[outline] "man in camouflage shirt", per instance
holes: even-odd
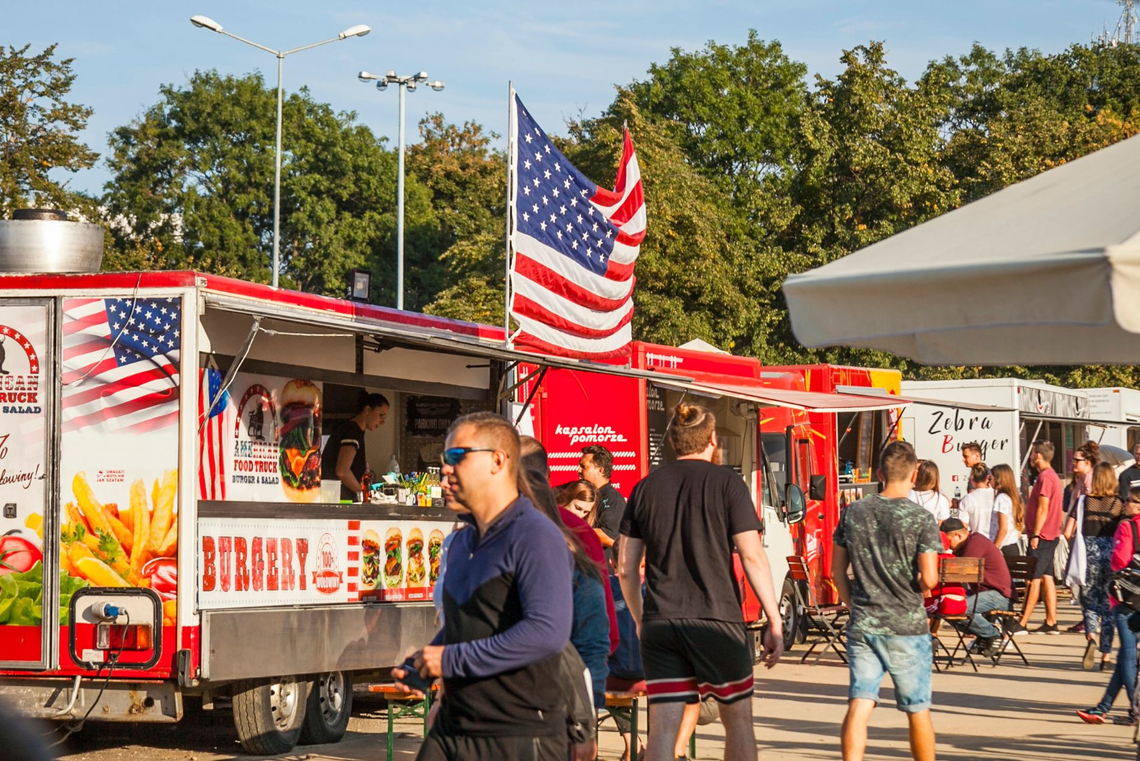
[[[877,702],[882,677],[890,672],[895,687],[897,707],[909,715],[911,754],[916,761],[934,761],[935,737],[930,715],[931,697],[932,644],[921,594],[938,584],[938,553],[943,550],[939,531],[932,514],[907,499],[917,472],[917,462],[912,445],[898,440],[887,445],[879,458],[879,480],[885,485],[880,493],[866,497],[845,508],[835,532],[831,574],[840,596],[851,612],[847,630],[850,679],[848,711],[842,727],[842,748],[844,761],[862,761],[866,747],[868,719]]]

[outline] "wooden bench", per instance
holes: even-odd
[[[631,755],[635,755],[637,751],[639,724],[638,714],[641,699],[647,697],[647,693],[643,690],[634,691],[606,691],[605,715],[598,714],[598,727],[607,718],[617,715],[625,716],[629,722],[631,739]],[[695,729],[689,740],[689,758],[696,758],[696,732]],[[649,715],[647,710],[646,722],[647,744],[649,729]]]
[[[386,757],[387,761],[392,761],[394,754],[394,719],[399,718],[415,718],[423,721],[423,735],[426,739],[429,730],[427,719],[431,706],[433,692],[438,692],[438,684],[433,684],[432,689],[421,698],[412,693],[398,689],[394,684],[375,684],[368,687],[369,692],[382,695],[386,702],[387,724]]]

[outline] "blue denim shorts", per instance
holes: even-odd
[[[849,699],[869,699],[878,703],[880,686],[884,675],[889,673],[893,681],[898,709],[907,713],[917,713],[932,708],[931,680],[932,662],[932,644],[930,634],[912,636],[867,634],[849,631],[847,649],[850,676]]]

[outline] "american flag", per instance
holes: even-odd
[[[64,432],[94,427],[107,431],[147,432],[177,425],[179,412],[179,366],[181,319],[181,300],[177,298],[101,298],[65,299],[63,307],[63,390],[61,402]]]
[[[200,375],[198,408],[199,412],[198,432],[199,452],[199,495],[202,500],[224,500],[226,496],[225,451],[225,412],[229,404],[229,393],[224,391],[219,398],[223,377],[217,369],[203,368]]]
[[[520,327],[513,342],[557,355],[595,359],[628,355],[633,308],[634,268],[647,224],[639,165],[627,130],[624,136],[623,153],[613,192],[597,186],[566,160],[530,115],[517,96],[513,98],[516,141],[512,142],[514,180],[511,240],[514,248],[511,283],[512,292],[510,312]]]

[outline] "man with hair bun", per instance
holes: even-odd
[[[757,759],[752,719],[753,670],[751,646],[741,613],[739,591],[733,572],[733,545],[770,624],[764,639],[764,664],[770,668],[776,664],[783,650],[783,628],[768,561],[761,542],[762,526],[745,482],[733,471],[717,464],[716,416],[702,406],[682,403],[677,407],[667,435],[678,459],[655,470],[635,486],[621,526],[618,573],[624,598],[639,629],[643,669],[647,685],[650,719],[649,760],[671,761],[685,706],[710,696],[718,701],[725,731],[725,760]],[[643,555],[646,560],[647,593],[643,606],[639,568]]]

